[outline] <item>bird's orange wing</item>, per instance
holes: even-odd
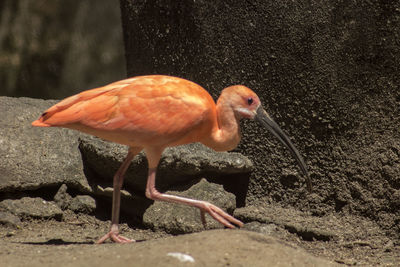
[[[63,100],[51,107],[42,114],[40,118],[32,123],[33,126],[49,127],[52,126],[63,126],[75,123],[78,123],[85,119],[87,107],[97,105],[101,109],[106,110],[112,108],[113,104],[115,104],[115,99],[106,96],[105,94],[112,95],[112,92],[129,84],[127,79],[106,86],[85,91],[67,98]]]
[[[164,142],[170,142],[181,138],[198,139],[204,133],[212,128],[215,115],[215,103],[209,94],[201,87],[194,83],[180,78],[161,76],[142,76],[114,83],[101,88],[86,91],[66,99],[47,110],[39,120],[35,121],[32,125],[42,126],[59,126],[82,130],[82,126],[90,128],[90,133],[96,135],[96,131],[101,132],[118,132],[118,136],[125,135],[123,139],[131,138],[136,143],[149,142],[149,140]],[[118,142],[120,140],[110,140]]]

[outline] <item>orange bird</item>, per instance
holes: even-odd
[[[239,119],[246,118],[256,120],[270,131],[289,149],[296,159],[307,180],[307,187],[311,191],[311,184],[304,161],[292,143],[262,107],[259,97],[250,89],[241,85],[230,86],[223,90],[216,104],[208,92],[200,86],[190,81],[181,78],[159,75],[135,77],[112,83],[106,86],[82,92],[76,95],[66,98],[43,113],[40,118],[32,123],[33,126],[46,127],[62,127],[76,130],[97,136],[103,139],[129,146],[129,152],[113,179],[113,189],[112,218],[110,231],[96,242],[101,243],[110,238],[113,242],[126,243],[135,241],[119,235],[120,192],[125,172],[135,155],[144,149],[149,165],[147,184],[145,194],[150,199],[189,205],[200,209],[202,222],[205,226],[205,212],[218,222],[229,228],[234,228],[234,225],[241,227],[243,223],[212,204],[207,202],[160,193],[155,186],[156,170],[163,150],[168,147],[181,145],[195,142],[199,142],[217,151],[226,151],[234,149],[240,141]]]

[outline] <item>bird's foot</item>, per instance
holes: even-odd
[[[127,238],[123,236],[119,235],[118,226],[119,225],[112,225],[110,231],[96,242],[96,244],[100,244],[104,242],[105,240],[110,239],[114,242],[117,243],[122,243],[122,244],[135,242],[135,240]]]
[[[118,243],[131,243],[136,241],[131,239],[130,239],[120,235],[118,233],[114,233],[111,231],[105,235],[96,242],[96,244],[100,244],[104,242],[106,240],[110,238],[113,242]]]
[[[203,201],[202,200],[198,206],[201,212],[201,219],[204,226],[206,228],[206,224],[205,213],[207,213],[217,221],[225,226],[229,228],[235,228],[235,225],[241,227],[243,227],[243,223],[227,213],[218,207],[210,203]]]

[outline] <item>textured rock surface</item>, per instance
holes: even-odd
[[[20,223],[21,221],[18,216],[15,215],[10,212],[4,211],[0,211],[0,223],[1,225],[17,227]]]
[[[246,157],[238,153],[216,152],[211,149],[200,144],[190,144],[188,145],[175,147],[166,149],[163,154],[158,169],[156,186],[160,189],[167,189],[176,184],[187,182],[196,178],[207,176],[212,177],[220,177],[226,175],[242,175],[245,181],[253,167],[252,162]],[[126,156],[127,152],[127,147],[118,144],[107,142],[91,136],[81,136],[79,146],[87,169],[90,169],[92,176],[96,176],[96,180],[103,178],[109,186],[112,184],[112,178]],[[128,170],[125,180],[125,185],[135,191],[144,192],[147,178],[147,161],[142,151],[133,161]]]
[[[19,199],[15,200],[7,199],[0,202],[0,209],[7,211],[23,219],[52,219],[61,220],[63,214],[61,209],[56,205],[52,202],[46,201],[41,198],[35,198],[26,197]]]
[[[143,223],[148,227],[159,232],[161,230],[173,234],[178,234],[196,232],[204,230],[204,228],[200,218],[200,211],[196,208],[186,206],[182,205],[156,201],[146,210],[143,216]],[[232,213],[236,206],[235,195],[225,192],[221,185],[210,183],[203,179],[184,191],[168,191],[164,193],[187,197],[194,199],[207,201],[230,213]],[[206,215],[207,229],[220,228],[224,227],[218,223],[208,215]]]
[[[313,256],[297,246],[288,244],[275,238],[247,231],[236,230],[212,230],[199,233],[149,240],[145,242],[138,242],[127,245],[92,245],[71,243],[65,242],[61,239],[42,242],[38,241],[32,243],[36,245],[10,243],[8,246],[4,246],[4,252],[8,252],[11,248],[14,253],[0,253],[2,257],[2,263],[6,266],[78,266],[108,266],[113,265],[122,267],[129,266],[231,266],[308,266],[324,267],[329,266],[343,266],[321,258]],[[181,262],[176,254],[190,255],[194,262]],[[1,247],[4,240],[0,240]],[[16,237],[9,237],[8,240]]]
[[[48,101],[25,98],[18,98],[0,97],[0,192],[35,190],[42,187],[51,187],[60,185],[64,183],[70,187],[78,189],[84,192],[90,190],[83,172],[83,166],[78,148],[78,133],[66,129],[48,128],[39,128],[31,126],[31,122],[39,117],[42,112],[55,103],[55,101]]]
[[[308,241],[319,240],[324,241],[337,240],[340,236],[351,235],[355,230],[338,217],[334,215],[328,216],[323,218],[312,216],[308,213],[299,211],[292,208],[284,208],[267,205],[260,205],[256,206],[252,206],[236,209],[234,212],[234,216],[246,223],[251,222],[249,223],[257,222],[263,225],[252,224],[246,227],[247,229],[259,232],[265,232],[264,226],[271,225],[278,226],[298,235],[304,240],[310,240]]]
[[[68,206],[69,209],[75,212],[90,214],[94,212],[96,208],[96,204],[95,199],[90,196],[86,195],[78,195],[72,199]]]
[[[68,187],[64,184],[62,184],[55,195],[54,196],[54,200],[57,205],[63,210],[67,209],[72,199],[72,196],[69,195],[67,191]]]

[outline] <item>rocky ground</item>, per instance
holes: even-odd
[[[146,169],[146,162],[143,155],[136,157],[127,173],[122,202],[122,234],[138,241],[127,245],[112,244],[92,245],[96,240],[108,230],[112,191],[111,187],[112,177],[126,153],[125,148],[64,129],[43,129],[30,127],[30,122],[55,101],[0,97],[0,104],[0,236],[0,250],[1,266],[104,266],[112,264],[123,266],[317,266],[344,265],[381,266],[398,266],[400,261],[400,240],[395,230],[389,231],[378,222],[346,210],[318,213],[306,209],[302,211],[284,203],[259,203],[252,205],[241,205],[249,175],[253,168],[253,163],[240,153],[217,153],[197,144],[168,150],[164,153],[157,185],[162,191],[209,201],[226,210],[245,223],[244,229],[236,230],[223,229],[209,218],[206,230],[202,226],[198,211],[188,207],[146,200],[143,195]],[[311,203],[318,203],[319,193],[315,192],[307,196]]]
[[[212,229],[190,234],[172,235],[162,231],[154,231],[138,225],[123,223],[121,229],[124,235],[138,242],[125,245],[108,243],[101,245],[92,244],[109,229],[109,221],[90,215],[64,210],[62,220],[50,219],[26,219],[14,226],[1,226],[0,231],[0,252],[3,266],[94,266],[106,266],[115,263],[121,266],[272,266],[332,266],[336,265],[379,266],[398,266],[400,251],[399,243],[391,240],[371,221],[351,216],[331,216],[320,218],[305,215],[293,210],[284,209],[274,206],[263,209],[254,207],[239,209],[234,215],[247,222],[242,230]],[[179,253],[191,256],[194,263],[180,258],[172,253]],[[198,214],[191,212],[193,217]]]

